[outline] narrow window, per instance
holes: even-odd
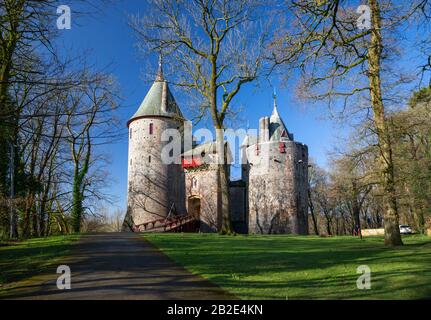
[[[151,163],[151,156],[148,157],[148,162]]]
[[[132,138],[132,129],[130,129],[130,141]]]
[[[198,186],[198,182],[196,178],[194,176],[192,179],[192,188],[197,188]]]
[[[153,123],[150,123],[149,126],[149,134],[152,135],[153,133]]]

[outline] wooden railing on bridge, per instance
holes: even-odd
[[[158,219],[137,225],[132,226],[133,232],[188,232],[195,231],[199,228],[198,223],[199,223],[195,216],[189,215],[185,215],[181,216],[177,216]]]

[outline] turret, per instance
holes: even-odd
[[[257,143],[251,145],[247,139],[247,157],[249,165],[247,166],[248,186],[249,233],[280,233],[307,234],[308,228],[307,198],[308,194],[308,153],[307,146],[293,140],[293,135],[288,130],[279,114],[275,91],[273,111],[270,117],[261,117],[259,124],[259,137]]]
[[[140,106],[127,123],[129,131],[128,176],[128,210],[124,229],[132,224],[138,225],[165,217],[169,214],[180,214],[185,212],[184,197],[184,175],[180,164],[166,163],[166,159],[162,158],[162,151],[169,142],[162,138],[163,133],[169,129],[177,129],[181,133],[184,121],[184,117],[169,88],[168,83],[164,78],[162,64],[160,59],[158,72],[155,80]],[[179,157],[181,151],[176,155],[172,153],[171,158]],[[182,144],[180,134],[177,141]]]

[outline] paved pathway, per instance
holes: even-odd
[[[70,266],[72,274],[72,290],[58,290],[56,285],[57,277],[56,270],[57,266],[51,268],[43,275],[29,284],[23,285],[15,290],[14,298],[23,299],[123,299],[151,299],[155,300],[172,299],[235,299],[235,297],[227,293],[220,288],[206,280],[189,272],[175,263],[146,240],[142,239],[140,235],[131,233],[105,233],[107,234],[84,235],[67,260],[60,263]]]

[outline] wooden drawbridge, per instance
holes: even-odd
[[[181,215],[177,216],[162,218],[140,224],[136,225],[135,223],[131,229],[134,232],[148,233],[151,232],[197,232],[199,229],[199,220],[195,216],[191,215]]]

